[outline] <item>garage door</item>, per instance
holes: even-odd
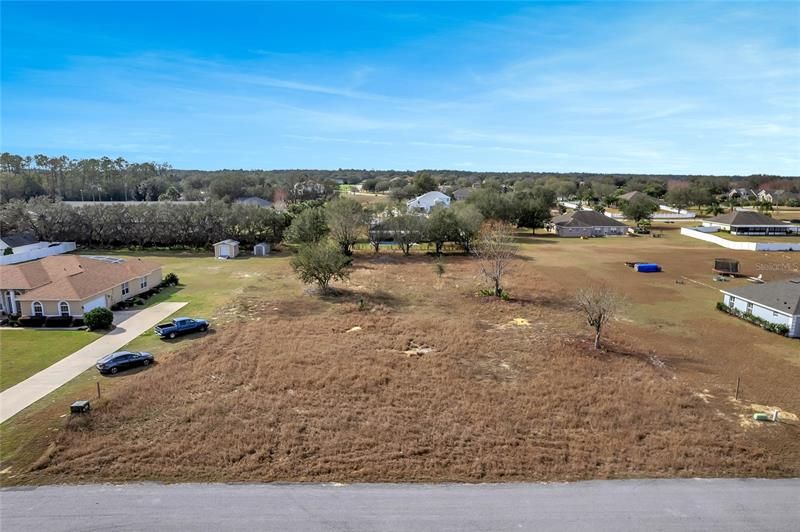
[[[84,314],[95,308],[102,307],[106,307],[106,299],[104,294],[86,302],[83,306],[83,310]]]

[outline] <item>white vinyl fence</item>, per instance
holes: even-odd
[[[730,249],[752,251],[800,251],[800,242],[763,242],[765,243],[734,241],[719,237],[707,232],[701,231],[696,228],[684,228],[679,231],[682,235],[712,243]]]
[[[73,251],[77,248],[75,242],[64,242],[57,244],[30,249],[8,255],[0,255],[0,265],[15,264],[43,258],[48,256],[61,254]]]

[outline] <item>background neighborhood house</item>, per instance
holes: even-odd
[[[43,242],[31,234],[25,234],[20,233],[0,236],[0,264],[15,264],[54,255],[66,253],[75,250],[76,246],[74,242]]]
[[[735,288],[720,290],[724,294],[722,302],[729,307],[742,313],[747,313],[774,324],[781,324],[789,327],[789,337],[800,337],[800,278],[789,280],[750,285]]]
[[[225,240],[221,241],[214,244],[215,257],[220,258],[235,258],[239,253],[239,241],[234,240],[230,239]]]
[[[774,219],[762,213],[751,211],[737,211],[735,210],[730,212],[702,221],[702,226],[707,227],[714,227],[724,231],[728,231],[732,234],[737,235],[770,236],[783,236],[797,233],[800,228],[796,225],[791,224]]]
[[[254,196],[249,197],[239,198],[234,201],[234,203],[242,205],[262,207],[263,208],[269,208],[273,206],[273,202],[269,200]]]
[[[441,205],[445,207],[449,207],[451,198],[442,192],[436,191],[432,191],[424,194],[407,202],[408,209],[414,211],[420,211],[428,213],[435,207]]]
[[[618,199],[623,201],[630,202],[636,200],[646,200],[655,203],[657,202],[657,200],[645,193],[638,191],[633,191],[620,195]]]
[[[457,201],[463,201],[467,199],[471,196],[475,189],[473,188],[461,188],[456,190],[452,194],[453,198]]]
[[[100,307],[108,307],[158,286],[162,280],[162,273],[160,264],[148,260],[71,255],[61,256],[52,256],[39,260],[16,265],[0,265],[0,299],[2,303],[2,312],[6,314],[18,314],[24,317],[37,316],[64,316],[81,317],[90,310]]]
[[[628,226],[622,222],[616,220],[596,211],[590,210],[580,210],[563,214],[552,219],[546,226],[547,231],[562,237],[581,237],[604,236],[624,236],[627,232]]]

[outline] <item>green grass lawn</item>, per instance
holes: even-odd
[[[49,366],[100,337],[100,333],[84,331],[58,331],[41,329],[0,330],[0,349],[3,353],[0,357],[0,392],[24,380]]]
[[[189,303],[176,314],[183,316],[209,318],[214,328],[216,313],[237,296],[255,291],[263,292],[265,297],[276,297],[302,293],[289,265],[289,252],[275,253],[268,257],[245,257],[223,261],[214,258],[210,252],[81,250],[81,254],[93,254],[149,258],[162,264],[163,275],[173,271],[180,277],[180,286],[165,289],[147,301],[146,307],[164,301],[177,301]],[[127,377],[113,379],[101,376],[94,368],[90,368],[81,375],[35,403],[0,426],[0,463],[18,459],[24,460],[41,455],[53,436],[64,427],[63,415],[72,401],[79,399],[95,399],[95,383],[100,382],[104,392],[110,389]],[[98,337],[95,333],[71,331],[17,330],[13,331],[0,331],[2,354],[0,358],[0,381],[4,389],[43,369]],[[163,341],[149,330],[122,349],[153,351],[156,356],[183,346],[197,335],[188,335],[173,341]],[[37,353],[36,357],[26,357],[31,352]]]

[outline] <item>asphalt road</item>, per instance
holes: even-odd
[[[687,479],[683,480],[640,480],[545,484],[419,485],[397,484],[323,485],[316,484],[264,485],[185,484],[181,485],[141,484],[8,488],[0,491],[0,529],[4,531],[140,530],[289,531],[500,531],[513,530],[562,531],[611,531],[636,530],[659,531],[795,531],[800,529],[800,480]]]

